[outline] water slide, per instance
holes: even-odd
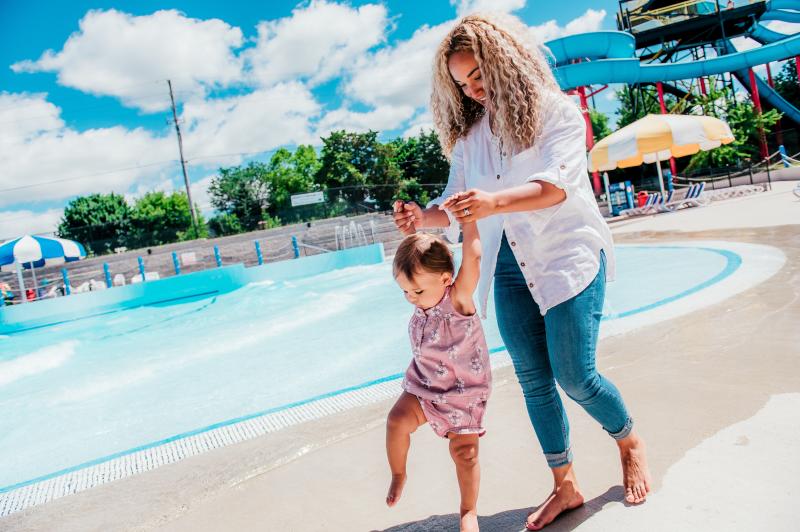
[[[630,84],[650,82],[684,80],[730,72],[735,73],[742,83],[749,88],[747,69],[770,62],[788,59],[800,55],[800,34],[787,36],[764,27],[759,21],[753,31],[762,31],[761,38],[766,35],[765,30],[771,33],[763,45],[754,49],[738,52],[728,43],[729,54],[699,61],[663,64],[642,64],[635,56],[635,37],[629,33],[614,31],[593,32],[568,36],[544,43],[552,54],[551,61],[555,63],[555,74],[563,90],[595,84],[623,83]],[[784,113],[786,117],[800,125],[800,111],[782,97],[756,76],[760,95],[771,105]],[[764,16],[769,16],[769,20],[782,20],[790,22],[800,18],[800,13],[789,12],[783,9],[800,9],[800,0],[772,0]],[[569,64],[576,58],[583,62]]]

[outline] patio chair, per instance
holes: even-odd
[[[710,202],[709,198],[704,194],[705,182],[701,182],[690,185],[686,192],[685,196],[681,199],[674,201],[665,203],[662,207],[664,211],[673,212],[679,209],[687,207],[705,206]]]
[[[664,204],[670,201],[673,192],[671,190],[667,193],[666,200],[659,191],[657,192],[649,194],[644,205],[643,206],[629,209],[625,209],[619,212],[619,216],[635,216],[659,212]]]

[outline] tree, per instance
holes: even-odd
[[[94,194],[87,196],[82,196],[71,200],[65,209],[57,230],[58,237],[75,240],[83,244],[90,253],[101,254],[112,252],[115,248],[125,246],[130,228],[131,209],[122,195],[112,193],[108,194]]]
[[[271,158],[266,171],[265,179],[268,185],[268,196],[269,202],[267,210],[272,218],[279,217],[291,207],[291,195],[309,192],[315,189],[314,177],[321,166],[313,147],[301,145],[293,152],[281,147],[276,151]]]
[[[616,112],[619,117],[617,121],[617,127],[621,128],[649,114],[661,114],[656,87],[652,86],[644,86],[637,88],[630,85],[624,85],[622,89],[616,92],[620,105]],[[674,109],[678,103],[676,98],[670,94],[666,94],[664,98],[665,102],[665,107],[669,110]]]
[[[775,88],[778,93],[796,107],[800,107],[800,83],[799,85],[795,60],[788,60],[783,66],[781,70],[775,77]]]
[[[589,111],[593,134],[594,142],[596,143],[612,133],[608,125],[608,116],[603,113],[592,108],[589,108]]]
[[[699,97],[697,101],[705,114],[719,118],[727,122],[735,138],[734,142],[711,150],[695,154],[690,160],[687,170],[706,167],[720,167],[740,164],[742,159],[758,159],[760,140],[759,125],[763,128],[764,132],[767,136],[782,115],[775,109],[758,114],[753,104],[749,102],[736,102],[730,95],[730,88],[720,89],[714,89],[705,96]],[[726,108],[722,108],[718,103],[724,101],[728,102]]]
[[[399,138],[392,142],[397,150],[395,158],[405,180],[414,180],[425,188],[430,196],[438,196],[446,184],[449,176],[450,165],[442,152],[438,136],[433,130],[420,131],[419,137]]]
[[[245,231],[244,229],[236,216],[228,213],[222,213],[211,218],[208,222],[209,229],[213,236],[217,237],[237,234]]]
[[[381,144],[377,139],[377,132],[354,133],[343,131],[332,132],[328,137],[322,139],[323,143],[320,159],[320,166],[315,177],[315,182],[328,190],[328,197],[330,201],[340,200],[352,204],[362,202],[367,196],[367,185],[374,186],[371,193],[384,208],[395,193],[399,184],[401,173],[394,159],[394,149]]]
[[[188,200],[186,194],[181,192],[166,193],[161,191],[147,193],[136,201],[131,213],[131,222],[132,230],[128,240],[128,247],[141,247],[154,246],[200,236],[207,236],[205,229],[205,224],[202,218],[198,219],[198,235],[194,234]]]
[[[269,204],[269,191],[268,166],[261,162],[250,162],[245,167],[239,166],[219,169],[219,175],[212,178],[209,190],[210,200],[215,209],[224,214],[235,216],[241,228],[247,231],[256,229],[264,214]]]

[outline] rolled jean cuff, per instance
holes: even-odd
[[[612,432],[607,430],[610,436],[616,440],[620,440],[625,438],[630,435],[630,434],[633,429],[633,419],[629,417],[626,421],[622,429],[617,432]]]
[[[568,464],[573,461],[573,457],[572,453],[571,448],[569,448],[563,452],[559,453],[545,453],[545,457],[550,468],[560,467]]]

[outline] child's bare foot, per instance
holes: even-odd
[[[462,510],[461,512],[460,525],[460,532],[479,532],[479,528],[477,514],[475,510],[466,511]]]
[[[406,481],[407,475],[403,474],[393,474],[391,482],[386,499],[387,506],[391,507],[395,505],[400,498],[404,485]]]
[[[643,440],[633,433],[631,435],[618,442],[623,472],[623,484],[625,491],[625,500],[629,503],[633,503],[637,504],[645,501],[647,494],[650,490],[651,479],[646,459],[645,445]]]
[[[527,530],[540,530],[549,524],[559,515],[565,511],[573,509],[583,505],[584,500],[574,479],[567,478],[559,485],[537,509],[528,516],[526,523]]]

